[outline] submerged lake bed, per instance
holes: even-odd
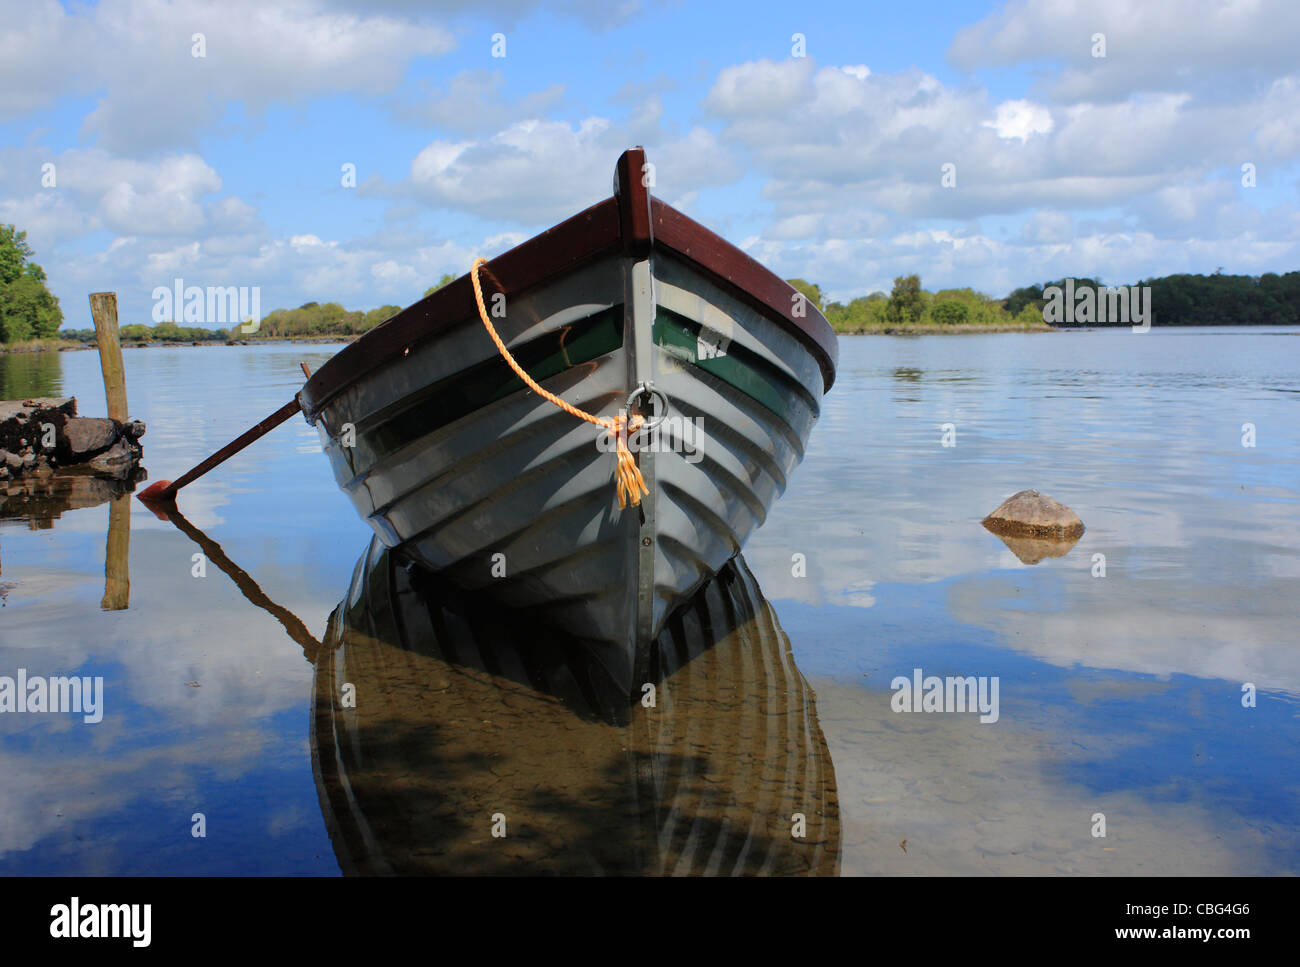
[[[0,526],[0,676],[102,678],[102,718],[14,710],[0,719],[0,874],[307,874],[384,870],[356,858],[377,851],[434,872],[444,854],[465,872],[645,871],[646,838],[612,860],[606,842],[643,819],[646,793],[688,823],[670,864],[650,871],[888,874],[1292,874],[1300,872],[1300,656],[1295,635],[1300,613],[1300,438],[1297,329],[1154,329],[1148,332],[843,337],[837,381],[788,490],[744,550],[742,618],[780,623],[752,637],[742,626],[690,652],[662,685],[697,759],[681,755],[667,725],[571,715],[578,699],[532,704],[538,671],[512,672],[500,661],[413,650],[358,593],[360,577],[388,574],[368,551],[371,533],[336,487],[315,430],[296,418],[182,492],[183,525],[157,518],[131,496],[82,508],[7,504]],[[176,476],[284,403],[338,346],[153,347],[125,354],[131,415],[148,423],[143,462],[153,480]],[[682,778],[689,770],[711,782],[719,761],[790,759],[780,776],[727,774],[718,782],[798,787],[754,804],[747,826],[778,845],[807,794],[815,862],[765,849],[766,865],[750,867],[718,846],[745,823]],[[1064,554],[1029,564],[979,522],[1010,494],[1030,487],[1064,502],[1087,526]],[[522,759],[506,771],[475,762],[542,721],[572,746],[573,761],[643,743],[628,777],[571,769],[543,804],[518,792],[539,782]],[[100,415],[104,400],[95,353],[0,355],[0,398],[77,395],[83,415]],[[346,640],[348,664],[330,674],[362,676],[388,703],[380,723],[334,708],[340,747],[327,758],[316,741],[314,648]],[[734,721],[703,684],[711,650],[769,670],[740,676],[725,694],[738,706],[758,688],[780,717],[797,692],[803,730],[779,749],[764,729]],[[928,678],[982,683],[997,713],[900,707],[899,693]],[[498,860],[491,827],[498,799],[518,831],[516,864]],[[130,574],[107,575],[124,606],[107,610],[106,555],[127,536]],[[401,823],[430,796],[441,810],[420,823]],[[396,728],[419,753],[383,741]],[[769,656],[787,652],[794,665],[773,671]]]

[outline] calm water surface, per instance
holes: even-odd
[[[120,544],[129,514],[129,592],[119,565],[109,580],[124,609],[104,610],[111,504],[62,509],[4,498],[0,535],[0,676],[103,676],[103,721],[58,714],[0,713],[0,873],[67,873],[612,872],[1250,874],[1300,873],[1300,354],[1296,330],[1168,330],[842,339],[840,372],[802,467],[743,557],[675,628],[654,662],[662,699],[654,715],[604,698],[597,663],[491,615],[459,615],[451,595],[368,550],[371,534],[336,488],[314,431],[297,418],[183,492],[181,522],[159,521],[134,499],[118,502],[114,542]],[[132,415],[148,422],[144,462],[154,479],[175,476],[289,399],[301,384],[300,359],[317,368],[338,346],[131,349],[125,354]],[[1073,507],[1088,529],[1066,555],[1027,565],[978,522],[1008,495],[1032,487]],[[0,398],[76,394],[84,416],[104,413],[96,354],[0,355]],[[891,680],[922,674],[998,678],[1000,715],[894,713]],[[504,841],[490,835],[493,813],[514,824]],[[792,813],[807,814],[808,836],[790,839]],[[338,698],[341,683],[356,686],[356,708]]]

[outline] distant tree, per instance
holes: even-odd
[[[0,325],[6,332],[5,341],[10,341],[14,338],[47,338],[55,335],[64,320],[56,298],[50,293],[41,276],[26,270],[22,275],[0,291]],[[11,331],[16,334],[11,338],[7,335]]]
[[[1183,274],[1145,280],[1138,284],[1150,287],[1154,318],[1153,325],[1222,325],[1255,324],[1291,325],[1300,322],[1300,272],[1268,273],[1256,279],[1249,276],[1224,274],[1220,271],[1208,276]]]
[[[17,279],[23,272],[32,251],[26,240],[26,232],[18,232],[13,224],[0,224],[0,286],[8,285]]]
[[[151,330],[149,326],[137,323],[125,325],[120,328],[120,336],[123,340],[130,341],[148,341],[151,336]],[[73,333],[65,333],[65,335],[71,336]]]
[[[425,290],[423,297],[427,297],[439,289],[454,281],[459,277],[449,273],[443,274],[437,283]]]
[[[361,331],[364,332],[384,322],[401,311],[401,307],[396,305],[386,305],[370,310],[364,314]]]
[[[1014,318],[1016,322],[1024,324],[1040,324],[1044,323],[1042,310],[1033,303],[1026,303],[1022,308],[1020,312],[1016,314]]]
[[[787,280],[787,283],[799,292],[820,312],[826,311],[823,302],[824,296],[819,286],[799,278]]]
[[[1044,299],[1043,294],[1043,287],[1039,285],[1032,285],[1014,290],[1003,303],[1007,312],[1013,316],[1018,316],[1023,308],[1027,305],[1034,305],[1041,311]]]
[[[29,261],[32,251],[26,240],[26,233],[17,231],[13,224],[0,225],[0,342],[10,342],[34,338],[46,338],[56,334],[64,319],[57,299],[47,288],[45,271],[37,264]]]
[[[884,322],[888,298],[883,292],[875,292],[867,296],[856,297],[846,305],[836,302],[828,303],[824,310],[827,319],[836,330],[852,332],[876,326]]]
[[[920,319],[925,308],[925,301],[921,288],[919,276],[915,274],[895,278],[886,313],[887,319],[893,323],[915,323]]]
[[[344,320],[348,311],[338,302],[330,302],[319,305],[308,326],[310,334],[333,333],[342,331]]]

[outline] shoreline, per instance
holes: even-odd
[[[1037,325],[1029,325],[1006,323],[946,325],[933,323],[905,325],[889,325],[877,327],[860,327],[853,329],[835,329],[836,336],[861,335],[958,335],[967,334],[1055,332],[1060,330],[1047,324]]]

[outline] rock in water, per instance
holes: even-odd
[[[1084,533],[1084,526],[1080,518],[1066,506],[1057,501],[1034,490],[1026,490],[1015,494],[1006,500],[983,520],[983,525],[992,532],[1001,536],[1041,538],[1060,541],[1077,539]]]
[[[83,462],[111,447],[118,439],[121,433],[119,426],[115,421],[105,418],[71,418],[65,424],[58,456],[66,462],[75,463]]]
[[[97,475],[114,478],[125,478],[135,466],[138,459],[138,450],[134,449],[127,440],[121,439],[107,450],[95,456],[88,461],[87,466]]]
[[[52,472],[55,467],[87,468],[98,476],[122,480],[134,473],[142,452],[141,438],[145,432],[145,423],[138,421],[121,422],[103,418],[77,418],[74,398],[33,398],[19,401],[0,401],[0,480],[12,482],[20,478]]]

